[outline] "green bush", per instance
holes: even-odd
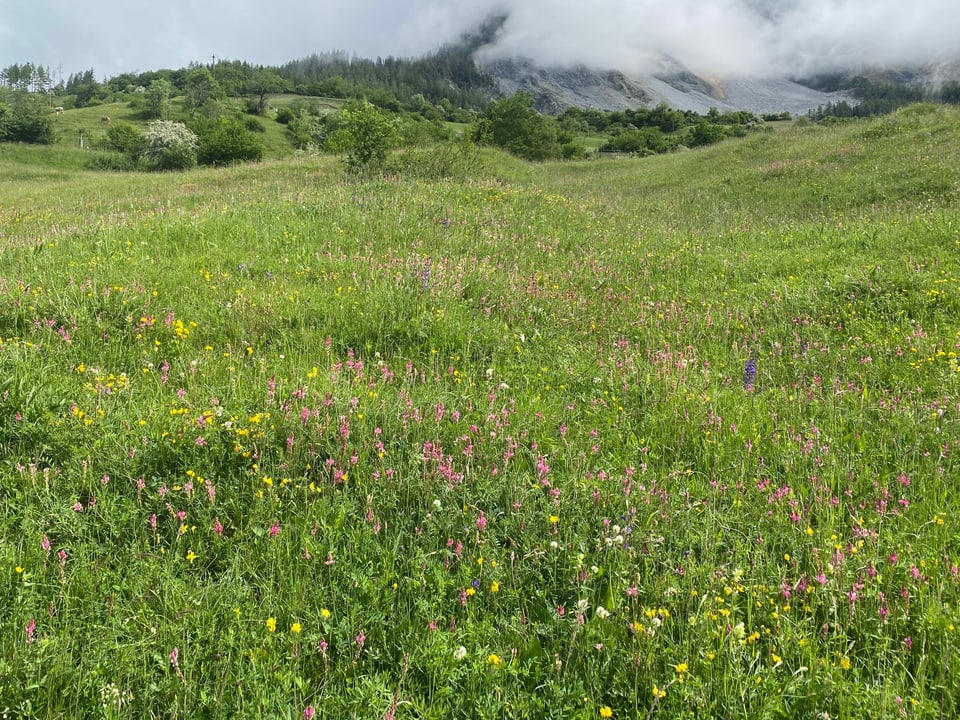
[[[390,116],[369,102],[363,101],[342,111],[343,127],[328,139],[328,148],[346,153],[346,166],[352,171],[359,171],[382,166],[389,152],[400,144],[401,136],[396,118]]]
[[[540,114],[535,108],[533,98],[527,93],[520,91],[511,97],[492,103],[476,128],[477,135],[476,140],[497,145],[520,157],[530,160],[544,160],[561,157],[563,153],[558,137],[556,123]]]
[[[282,124],[288,124],[293,121],[296,117],[293,111],[288,108],[280,108],[276,114],[275,122]]]
[[[21,142],[35,144],[52,144],[55,140],[55,132],[48,108],[44,107],[39,98],[31,94],[18,92],[14,94],[9,105],[0,104],[0,141]]]
[[[696,125],[691,136],[691,146],[701,146],[716,143],[728,136],[727,127],[717,123],[701,123]]]
[[[204,165],[222,165],[246,161],[257,161],[263,158],[264,144],[249,128],[246,121],[240,117],[229,118],[221,117],[195,125],[194,129],[199,137],[198,162]]]
[[[110,125],[107,131],[107,144],[111,149],[123,154],[134,161],[140,156],[144,143],[143,134],[137,126],[121,121]]]

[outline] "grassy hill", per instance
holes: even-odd
[[[146,128],[148,121],[143,118],[140,109],[130,107],[130,102],[116,102],[75,109],[69,109],[53,116],[57,142],[45,152],[39,149],[29,149],[26,154],[19,155],[26,163],[82,168],[99,149],[103,148],[110,123],[123,122]],[[258,119],[265,132],[260,135],[265,147],[265,158],[278,159],[293,156],[294,149],[285,133],[285,126],[275,121],[277,109],[299,103],[315,107],[321,112],[339,109],[346,102],[339,99],[282,94],[271,96],[267,115]],[[182,107],[183,99],[179,98],[174,101],[174,112]],[[8,156],[13,151],[9,148],[0,148],[0,152],[5,152]],[[241,101],[234,100],[238,110],[241,110]],[[109,118],[110,122],[105,122],[103,118]]]
[[[107,174],[81,170],[68,149],[0,146],[0,706],[20,717],[681,717],[950,717],[958,714],[960,571],[956,448],[960,442],[960,204],[960,111],[915,105],[880,119],[825,125],[798,123],[702,149],[647,158],[530,164],[488,149],[465,180],[434,182],[400,176],[364,180],[348,177],[334,158],[295,158],[180,174]],[[60,119],[76,131],[115,111],[103,108]]]

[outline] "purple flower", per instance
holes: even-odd
[[[751,392],[753,391],[756,377],[756,359],[753,357],[747,360],[744,366],[743,377],[743,387],[745,391]]]

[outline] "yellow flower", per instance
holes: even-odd
[[[599,714],[601,718],[610,718],[614,715],[612,709],[608,706],[604,706],[599,709]]]
[[[197,556],[191,548],[186,555],[186,559],[191,563],[197,558]]]
[[[495,593],[499,592],[500,587],[498,582],[497,581],[493,581],[491,585],[491,593]]]
[[[324,619],[328,619],[331,615],[331,611],[327,608],[323,608],[320,612],[322,618]]]
[[[554,524],[558,523],[560,518],[556,515],[550,515],[549,518],[549,522],[553,524]]]
[[[496,653],[491,653],[488,657],[488,662],[493,665],[497,666],[502,663],[501,659]]]
[[[266,625],[268,632],[273,633],[276,629],[276,624],[277,622],[275,617],[269,617],[266,621]]]
[[[295,634],[299,634],[302,630],[302,625],[298,622],[294,622],[291,626],[291,632]]]
[[[839,664],[841,669],[845,670],[849,670],[851,667],[851,660],[845,656],[841,658]]]
[[[688,668],[687,663],[680,663],[674,666],[677,673],[683,673],[687,672]]]
[[[666,690],[660,688],[654,683],[652,694],[655,699],[662,699],[666,694]]]

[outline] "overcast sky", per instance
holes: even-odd
[[[631,0],[160,0],[0,0],[0,67],[27,62],[38,63],[63,76],[93,68],[100,80],[122,73],[181,67],[218,58],[276,65],[317,52],[340,50],[363,57],[422,55],[454,39],[496,10],[510,14],[497,44],[485,55],[523,55],[551,64],[584,64],[639,73],[652,70],[664,54],[700,73],[716,75],[792,75],[850,65],[960,61],[960,5],[957,0]]]

